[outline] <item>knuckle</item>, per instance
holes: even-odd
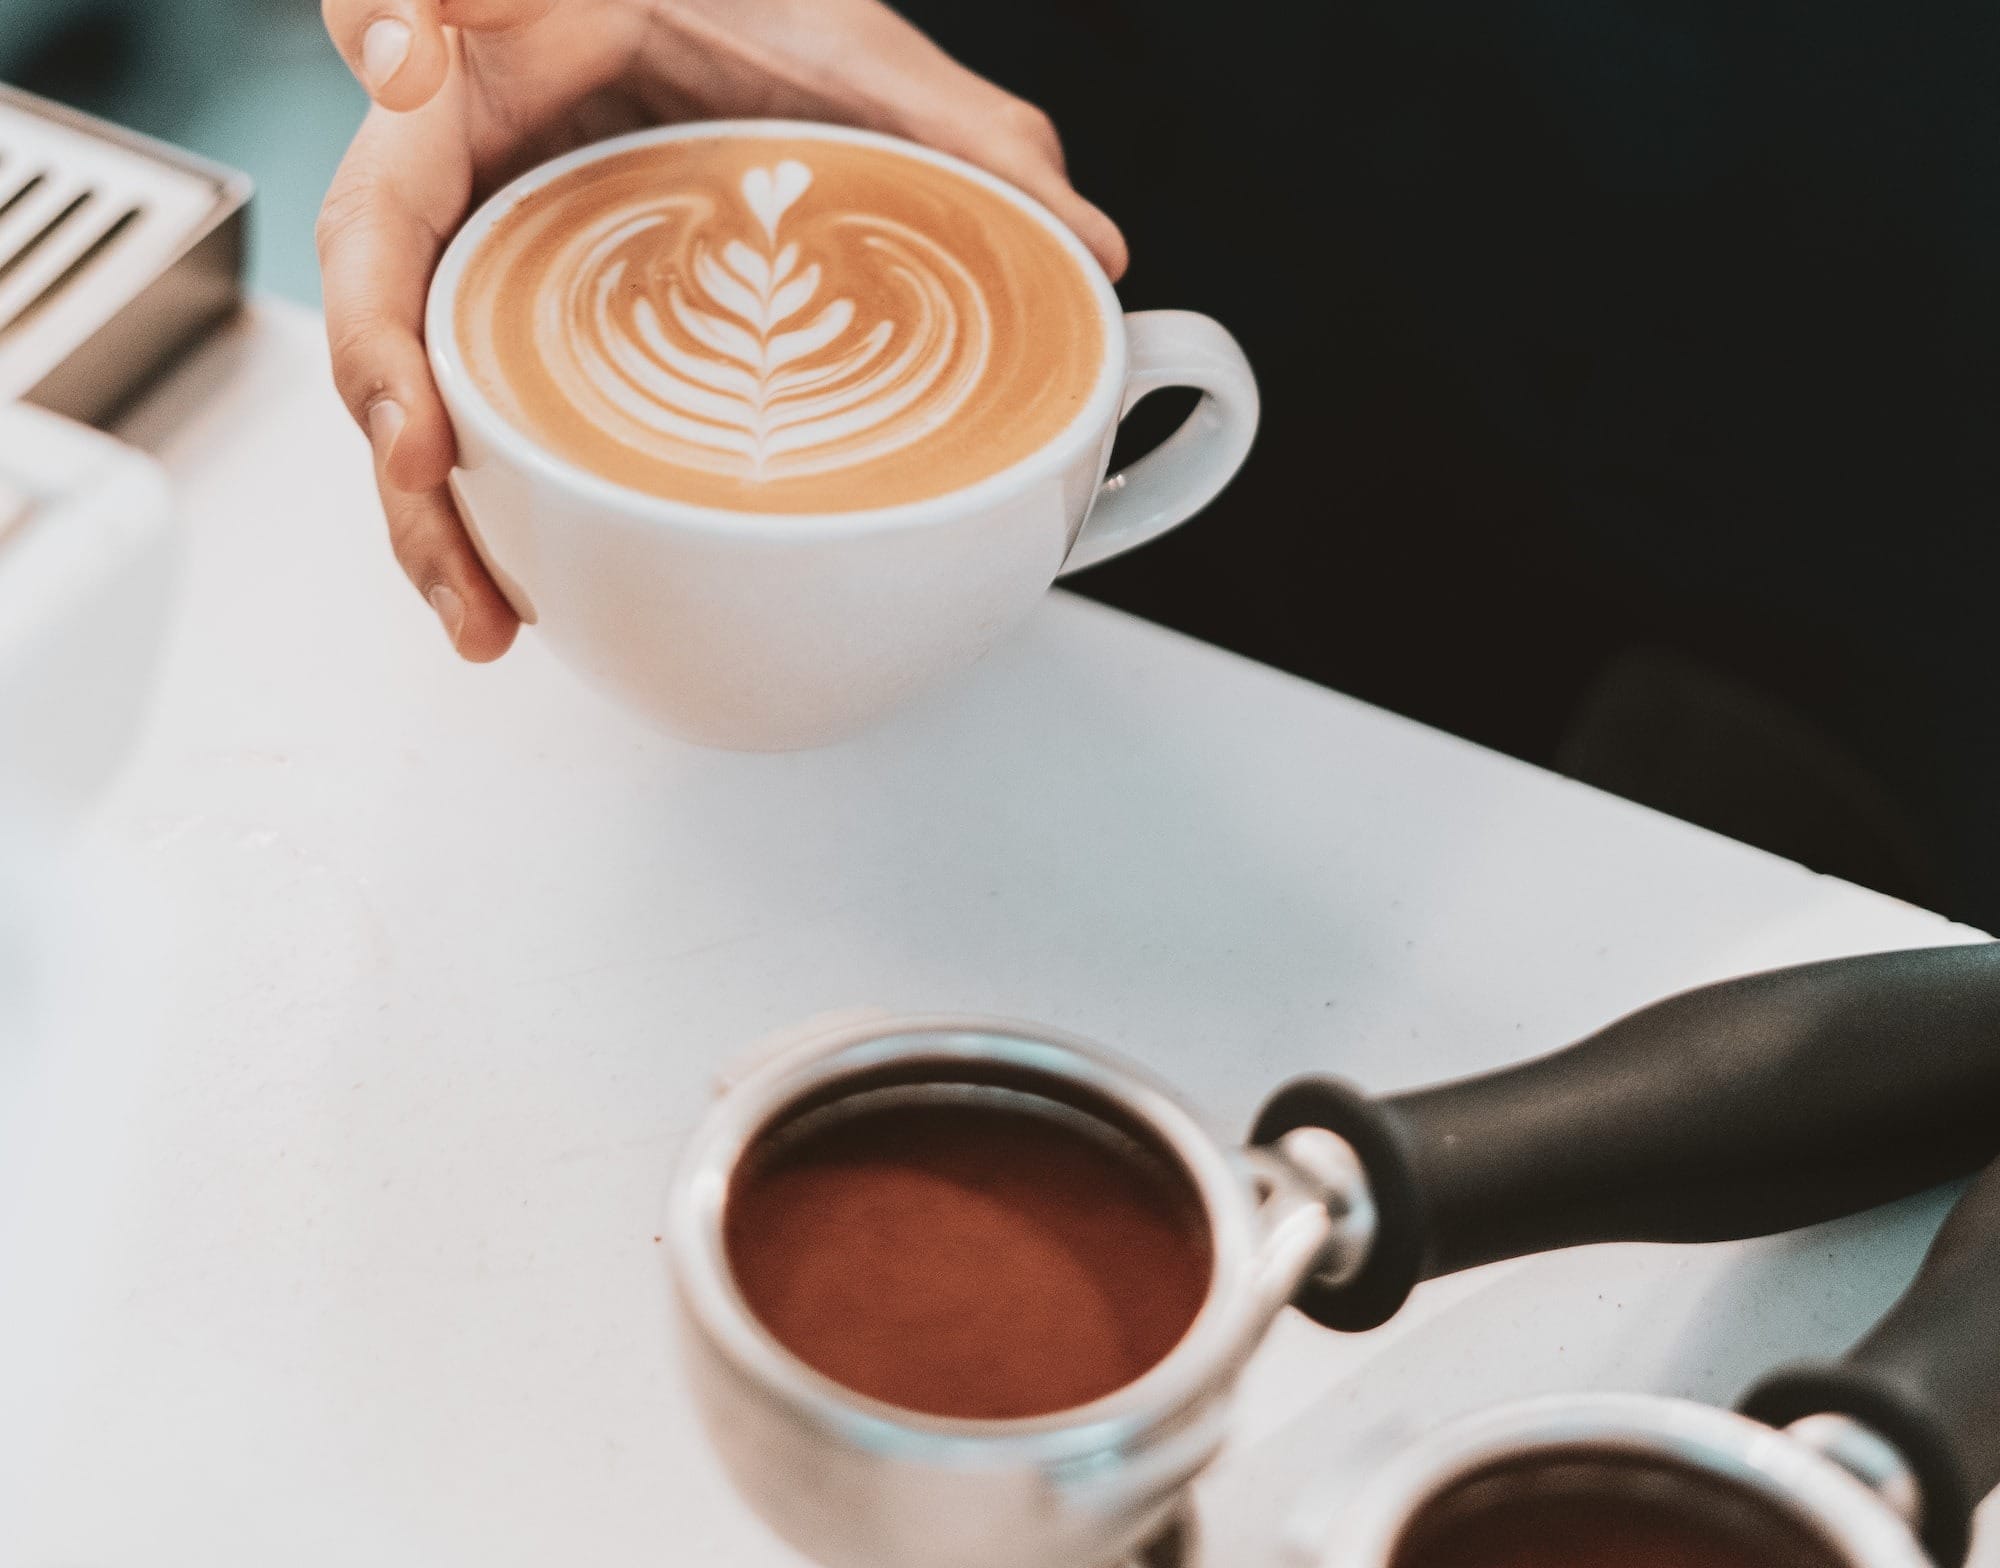
[[[389,520],[388,536],[392,555],[412,585],[423,593],[440,577],[435,564],[435,553],[430,547],[421,529],[406,522],[400,523],[392,506],[387,513]]]
[[[391,552],[414,586],[425,591],[440,578],[442,567],[441,552],[433,520],[425,512],[426,497],[403,495],[384,487],[381,493]]]
[[[997,118],[1002,134],[1037,155],[1060,163],[1062,156],[1060,136],[1052,118],[1039,106],[1017,98],[1010,98],[998,109]]]
[[[384,489],[382,496],[391,552],[411,585],[425,597],[438,585],[465,581],[470,549],[448,497],[441,492],[400,495]]]
[[[317,215],[314,228],[316,248],[323,263],[328,253],[359,228],[369,217],[369,199],[365,188],[342,173],[329,190]]]
[[[345,403],[358,420],[364,420],[369,407],[392,390],[390,368],[389,333],[372,318],[363,318],[329,324],[329,348],[336,385]]]
[[[358,187],[337,187],[327,198],[315,226],[322,267],[329,351],[335,381],[345,402],[358,419],[363,417],[369,405],[390,390],[390,373],[396,357],[395,332],[376,306],[374,289],[355,275],[352,267],[340,268],[332,264],[347,238],[368,220],[365,192]]]

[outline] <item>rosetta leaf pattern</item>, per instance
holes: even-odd
[[[584,378],[607,408],[675,449],[675,459],[755,480],[846,466],[909,445],[947,421],[982,373],[991,337],[986,308],[969,275],[936,241],[903,225],[857,213],[814,231],[823,245],[831,234],[890,283],[904,307],[895,319],[863,321],[853,298],[828,290],[829,265],[786,234],[787,219],[813,183],[812,170],[796,158],[746,171],[737,190],[748,223],[728,237],[703,232],[663,293],[638,286],[634,247],[670,223],[662,212],[628,214],[593,238],[574,277],[591,329],[577,353]]]

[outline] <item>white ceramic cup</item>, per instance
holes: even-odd
[[[1044,207],[992,175],[946,155],[878,133],[787,121],[716,121],[641,131],[584,148],[539,167],[494,195],[458,232],[434,277],[426,316],[430,363],[456,430],[460,466],[451,480],[460,510],[487,566],[518,612],[581,675],[667,728],[698,743],[771,751],[823,744],[853,733],[907,698],[971,664],[1025,616],[1054,579],[1132,548],[1183,522],[1220,492],[1247,455],[1258,419],[1258,390],[1240,347],[1213,319],[1177,310],[1123,314],[1107,278],[1081,243]],[[455,336],[454,299],[464,267],[494,224],[527,195],[574,167],[634,147],[690,138],[773,135],[873,146],[943,166],[1003,196],[1055,236],[1089,281],[1099,303],[1104,346],[1100,374],[1083,408],[1055,438],[1016,464],[971,485],[926,500],[876,509],[813,515],[716,510],[665,499],[615,483],[552,454],[505,420],[472,382]],[[1197,409],[1162,446],[1108,479],[1104,475],[1118,421],[1143,395],[1173,385],[1200,389]]]

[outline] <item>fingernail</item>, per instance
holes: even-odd
[[[362,44],[362,65],[365,82],[371,90],[380,90],[398,73],[408,54],[412,36],[410,27],[401,20],[385,17],[372,22],[365,31]]]
[[[369,408],[367,416],[370,441],[379,462],[386,468],[405,422],[405,413],[395,401],[386,399],[376,403]]]
[[[448,585],[440,584],[431,589],[427,596],[428,602],[441,621],[453,646],[457,647],[464,619],[465,612],[461,597]]]

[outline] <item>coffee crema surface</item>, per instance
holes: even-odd
[[[882,147],[805,137],[721,135],[644,144],[574,167],[529,194],[496,222],[467,263],[455,299],[455,332],[476,385],[508,421],[559,457],[632,489],[700,506],[755,512],[840,512],[920,501],[965,487],[1021,461],[1056,437],[1091,397],[1105,359],[1106,327],[1093,283],[1056,237],[1011,201],[949,169]]]
[[[873,1102],[813,1114],[756,1149],[732,1182],[724,1220],[725,1250],[743,1301],[776,1339],[807,1364],[859,1394],[933,1416],[988,1420],[1034,1417],[1085,1405],[1134,1381],[1167,1356],[1193,1323],[1209,1292],[1214,1259],[1205,1214],[1185,1172],[1084,1115],[979,1102]]]

